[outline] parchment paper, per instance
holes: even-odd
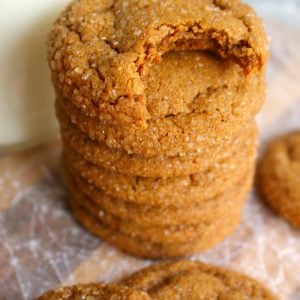
[[[30,299],[55,286],[96,281],[114,281],[154,262],[139,259],[129,256],[94,238],[75,223],[64,204],[65,193],[58,170],[60,147],[59,140],[55,140],[34,150],[18,153],[1,153],[0,159],[0,299]],[[224,242],[208,252],[193,256],[192,259],[223,265],[250,275],[264,282],[283,299],[300,300],[300,231],[296,231],[269,210],[253,190],[246,207],[242,223],[232,236]],[[262,150],[267,140],[276,135],[300,127],[300,5],[299,1],[256,0],[252,1],[263,18],[272,41],[272,56],[268,71],[268,88],[266,104],[258,119],[261,130]]]

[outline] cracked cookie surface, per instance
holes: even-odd
[[[92,139],[100,142],[113,149],[118,149],[131,154],[136,154],[148,157],[159,155],[169,156],[186,155],[221,143],[237,134],[246,124],[250,122],[261,108],[264,98],[264,81],[262,77],[255,74],[245,77],[240,67],[234,63],[220,59],[212,54],[199,51],[187,51],[183,52],[172,52],[165,55],[160,63],[151,68],[145,80],[147,103],[147,108],[151,115],[151,119],[147,123],[147,128],[128,125],[117,126],[88,116],[74,105],[68,98],[57,95],[57,101],[73,124]]]
[[[147,108],[147,100],[145,89],[144,78],[152,65],[160,60],[163,54],[171,51],[190,50],[195,49],[212,51],[221,57],[238,62],[244,69],[246,73],[263,72],[268,54],[268,42],[261,22],[252,9],[247,5],[237,0],[166,0],[162,1],[148,0],[81,0],[71,3],[56,22],[49,36],[49,64],[52,71],[53,82],[60,93],[71,101],[88,115],[102,119],[114,124],[133,124],[137,126],[147,126],[147,121],[152,117]]]
[[[278,299],[269,290],[256,280],[244,275],[227,269],[198,262],[188,261],[179,261],[155,265],[136,273],[130,277],[122,281],[122,284],[148,292],[150,296],[157,300],[162,299],[209,299],[236,300],[240,299],[251,300],[274,300]]]
[[[148,158],[138,155],[133,155],[107,147],[106,145],[92,140],[71,123],[62,109],[57,105],[57,115],[60,122],[61,130],[61,134],[65,149],[71,148],[76,151],[86,160],[98,166],[129,176],[154,177],[162,177],[183,176],[201,172],[207,169],[214,163],[230,156],[234,147],[239,147],[239,145],[246,145],[249,136],[247,132],[255,132],[253,123],[248,124],[245,128],[231,139],[225,139],[222,144],[216,144],[210,148],[199,149],[199,153],[185,156],[177,156],[166,158],[162,155]]]

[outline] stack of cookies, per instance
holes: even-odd
[[[267,58],[267,40],[260,21],[250,7],[236,0],[160,0],[80,0],[72,3],[62,14],[54,26],[49,39],[49,60],[54,84],[57,94],[56,106],[63,143],[63,172],[69,192],[69,201],[75,216],[83,226],[100,238],[134,255],[153,258],[188,255],[211,247],[229,235],[238,225],[244,202],[252,183],[257,142],[257,131],[254,118],[264,101],[264,71]]]

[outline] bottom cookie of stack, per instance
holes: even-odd
[[[193,214],[196,209],[192,207],[183,208],[174,212],[172,217],[174,222],[169,225],[163,222],[154,224],[148,223],[145,224],[139,220],[135,222],[134,218],[130,217],[130,212],[124,211],[122,217],[113,211],[106,212],[100,204],[96,202],[80,191],[75,189],[76,185],[72,188],[69,179],[67,178],[68,185],[70,190],[69,201],[74,214],[78,221],[89,231],[95,235],[124,251],[134,255],[150,258],[172,257],[189,255],[210,248],[224,239],[236,228],[239,223],[244,201],[252,183],[252,169],[249,169],[243,181],[233,188],[233,191],[207,201],[202,200],[199,205],[201,213],[188,219],[177,221],[178,217],[182,216],[182,211],[187,211],[184,215],[188,216],[188,210]],[[157,209],[157,214],[161,215],[161,220],[170,219],[167,211]],[[145,214],[141,209],[140,214]],[[138,210],[135,215],[138,216]]]

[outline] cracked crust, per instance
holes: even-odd
[[[150,296],[156,299],[177,299],[179,294],[181,299],[211,299],[234,300],[242,299],[253,300],[274,300],[279,299],[274,295],[263,285],[254,279],[242,274],[223,268],[198,262],[188,261],[179,261],[177,262],[171,262],[155,265],[142,270],[123,280],[122,284],[148,292]]]
[[[217,143],[222,143],[224,139],[237,134],[239,130],[252,120],[262,106],[264,98],[264,80],[256,75],[244,77],[240,68],[235,64],[221,60],[211,54],[193,51],[173,52],[166,55],[161,63],[152,68],[147,78],[146,88],[147,98],[147,108],[152,117],[148,122],[147,128],[135,127],[131,125],[113,126],[96,118],[89,117],[66,98],[57,94],[57,102],[69,117],[72,123],[91,138],[105,144],[112,149],[119,149],[130,154],[137,154],[147,157],[158,155],[173,156],[196,152],[204,148],[208,148]]]
[[[171,204],[180,207],[200,201],[199,197],[204,199],[211,198],[226,191],[230,186],[238,181],[244,172],[254,160],[256,156],[257,140],[257,130],[253,129],[246,142],[238,147],[232,149],[231,156],[216,163],[203,172],[181,177],[155,178],[138,177],[123,175],[95,165],[85,160],[73,150],[64,151],[63,156],[63,164],[67,166],[72,172],[78,175],[96,187],[102,190],[109,196],[117,198],[122,200],[139,204],[155,205],[164,207]]]
[[[262,195],[275,212],[286,219],[289,223],[298,228],[300,228],[300,132],[299,130],[277,138],[269,144],[258,168],[258,185]]]
[[[211,217],[220,218],[224,214],[224,210],[229,211],[241,206],[244,201],[252,183],[253,166],[250,166],[246,175],[239,180],[238,185],[241,186],[241,192],[234,184],[223,194],[219,194],[212,198],[205,199],[201,199],[193,205],[189,205],[179,208],[173,205],[167,207],[163,207],[147,205],[140,205],[114,198],[108,196],[100,190],[79,179],[75,174],[70,174],[65,168],[64,173],[64,177],[71,194],[76,195],[78,200],[83,203],[86,198],[91,200],[99,209],[129,222],[133,222],[142,226],[168,226],[181,224],[190,225],[195,225],[200,223],[209,221]]]
[[[113,230],[121,232],[129,236],[153,243],[161,243],[165,244],[176,243],[191,243],[196,239],[206,236],[217,223],[222,222],[226,223],[233,219],[240,217],[246,197],[253,178],[253,168],[241,175],[243,179],[236,183],[223,195],[218,196],[213,199],[205,199],[208,201],[215,201],[212,209],[207,203],[202,201],[199,206],[187,207],[177,210],[166,208],[147,207],[147,211],[142,207],[129,207],[125,202],[121,204],[116,203],[117,200],[110,198],[114,206],[114,210],[110,207],[109,198],[99,192],[95,195],[88,191],[85,195],[86,189],[82,188],[82,184],[76,184],[77,182],[73,175],[73,182],[65,169],[65,177],[67,181],[69,190],[69,196],[75,202],[85,208],[88,213]],[[196,210],[200,214],[195,214]],[[156,214],[158,216],[153,218]]]
[[[261,21],[250,7],[237,0],[166,0],[162,1],[148,0],[139,1],[135,0],[80,0],[72,3],[61,15],[55,24],[49,36],[49,53],[48,58],[54,84],[58,91],[91,117],[96,117],[114,124],[126,124],[147,127],[147,122],[152,116],[148,110],[144,79],[152,65],[160,60],[163,54],[172,51],[176,51],[196,49],[213,51],[224,58],[236,61],[243,67],[246,73],[263,72],[268,54],[268,45]]]
[[[52,290],[37,298],[34,300],[73,300],[78,299],[94,300],[98,299],[105,300],[151,300],[150,296],[146,293],[141,291],[135,290],[125,286],[113,284],[108,284],[96,283],[94,284],[85,284],[72,286],[68,287],[64,287]]]
[[[244,132],[254,131],[255,123],[250,124],[235,136],[230,139],[226,139],[222,144],[216,144],[211,148],[203,148],[197,155],[193,154],[182,157],[178,156],[167,158],[161,155],[156,157],[147,158],[137,155],[131,155],[124,152],[108,148],[105,145],[92,140],[71,124],[62,109],[57,105],[57,115],[60,122],[61,130],[61,134],[65,149],[71,148],[76,151],[86,160],[98,166],[129,176],[154,177],[163,177],[184,176],[201,172],[206,170],[214,163],[232,155],[232,150],[239,145],[245,145],[250,134]]]

